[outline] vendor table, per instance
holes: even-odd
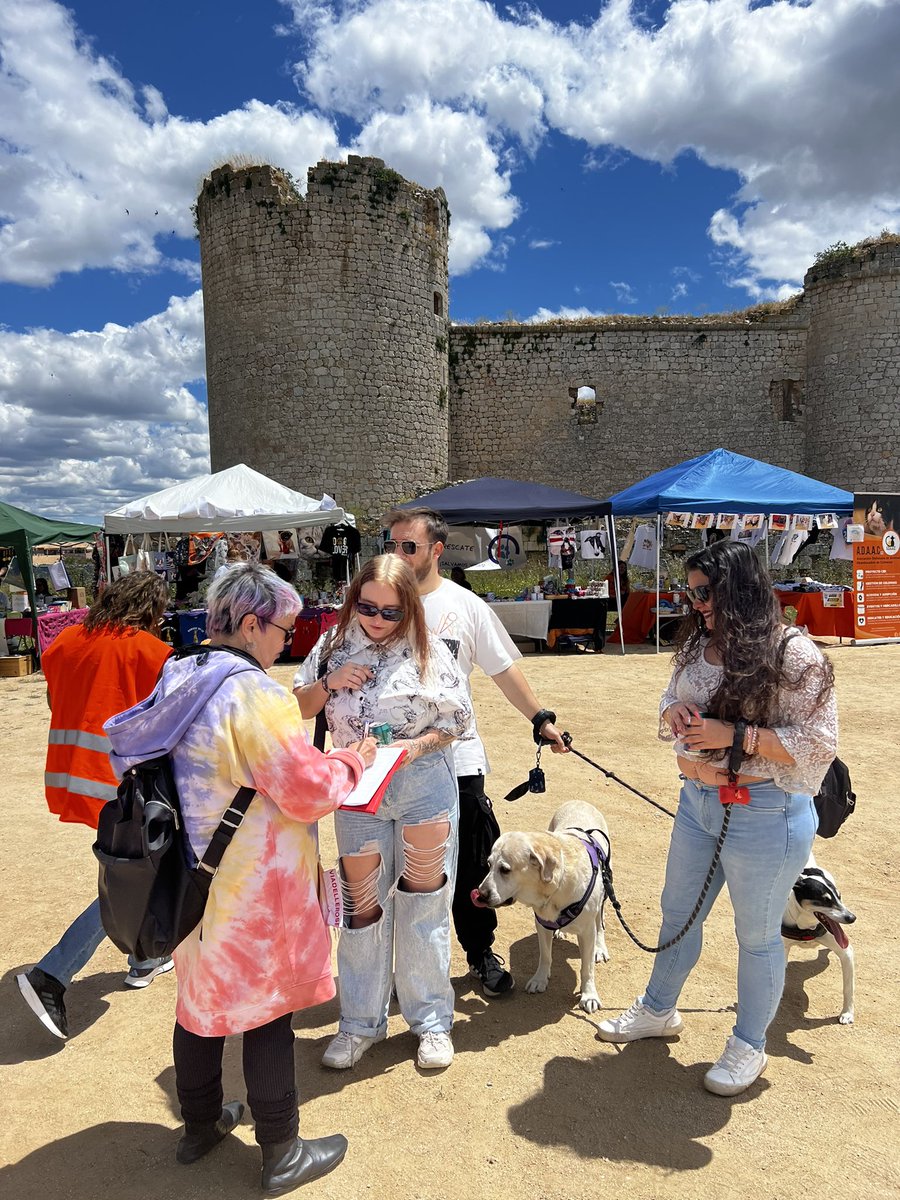
[[[632,590],[624,603],[622,615],[625,644],[640,644],[645,642],[655,627],[656,619],[656,592]],[[618,642],[620,638],[618,622],[615,629],[610,635],[610,642]],[[660,592],[660,598],[672,602],[673,592]],[[674,610],[660,615],[665,618],[677,616],[678,612]]]
[[[563,596],[553,598],[547,637],[548,647],[552,649],[562,635],[587,636],[594,638],[595,649],[601,649],[605,638],[605,628],[608,600],[595,597],[575,597]]]
[[[83,622],[89,610],[84,608],[67,611],[54,610],[38,614],[38,647],[42,653],[63,629],[69,626]],[[33,622],[30,616],[7,618],[5,622],[5,635],[7,639],[13,637],[24,637],[31,638],[33,634]]]
[[[812,592],[794,592],[775,589],[782,610],[788,607],[794,607],[797,613],[795,624],[805,626],[811,635],[840,637],[850,639],[855,638],[853,595],[850,591],[843,593],[844,603],[842,608],[824,607],[824,593],[816,591]]]
[[[553,601],[547,600],[537,601],[499,601],[490,603],[491,610],[498,618],[510,636],[547,642]]]

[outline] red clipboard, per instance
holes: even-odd
[[[392,779],[407,757],[406,748],[388,744],[377,746],[375,764],[366,769],[360,781],[340,806],[343,810],[358,812],[373,813],[377,811]]]

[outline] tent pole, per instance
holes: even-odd
[[[766,530],[764,539],[765,543],[765,557],[767,570],[771,569],[770,568],[769,535],[770,531],[769,526],[768,517],[764,518],[766,525]]]
[[[621,654],[625,656],[624,630],[618,566],[618,549],[613,515],[611,511],[607,516],[608,543],[612,551],[612,569],[620,638]]]
[[[656,653],[660,653],[660,583],[661,561],[662,523],[662,514],[658,511],[657,516],[657,552],[656,577]]]

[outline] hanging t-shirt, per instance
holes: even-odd
[[[628,561],[630,566],[646,569],[655,570],[657,565],[657,534],[655,525],[648,523],[643,523],[638,526],[634,534],[633,548]]]
[[[833,535],[833,543],[829,559],[836,560],[853,560],[853,546],[846,541],[846,529],[852,523],[853,517],[845,517],[840,522]]]
[[[352,572],[356,554],[360,552],[361,542],[359,533],[355,527],[346,522],[335,525],[330,525],[325,529],[319,549],[330,556],[332,560],[332,575],[336,582],[347,582]]]
[[[435,590],[422,596],[426,622],[429,629],[446,643],[456,659],[469,686],[469,678],[476,664],[488,675],[493,676],[509,668],[521,655],[496,615],[480,597],[448,580],[443,580]],[[474,738],[456,742],[452,748],[456,774],[462,776],[487,773],[489,766],[483,744],[476,731]]]
[[[597,559],[605,557],[607,552],[607,543],[605,531],[597,529],[580,530],[580,549],[582,559]]]
[[[563,570],[569,571],[573,570],[576,548],[575,543],[568,535],[563,541],[560,550],[560,562]]]
[[[741,542],[751,547],[755,547],[767,533],[768,524],[765,518],[760,519],[758,525],[754,525],[748,521],[746,515],[738,518],[731,530],[731,540]]]
[[[795,529],[782,536],[784,544],[780,549],[777,559],[773,558],[772,565],[781,567],[791,565],[801,549],[810,536],[808,531]]]

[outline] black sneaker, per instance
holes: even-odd
[[[469,970],[471,975],[480,980],[484,994],[491,997],[495,997],[513,990],[515,985],[513,976],[505,967],[505,961],[488,949],[483,954],[480,959],[475,961],[469,960]]]
[[[68,1028],[66,1011],[63,997],[65,989],[60,982],[36,966],[28,972],[16,976],[16,980],[23,997],[30,1008],[48,1030],[55,1036],[62,1039],[68,1039]]]

